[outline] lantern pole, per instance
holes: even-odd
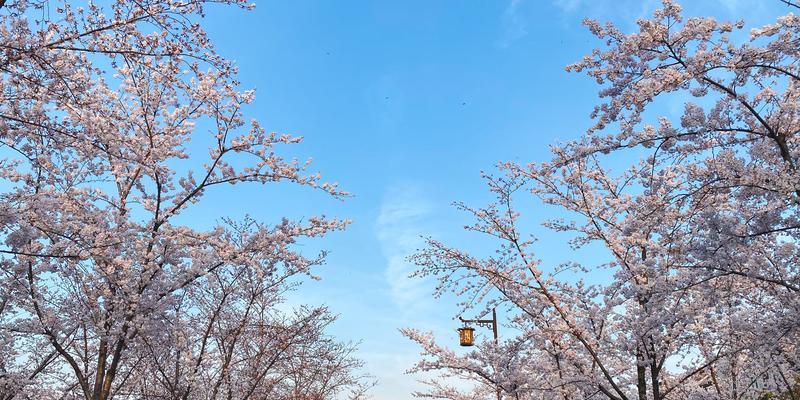
[[[465,324],[473,323],[479,326],[483,326],[492,329],[494,338],[494,343],[498,345],[498,332],[497,323],[496,308],[492,308],[492,319],[478,319],[468,320],[458,317],[461,322]],[[496,382],[496,392],[497,400],[502,400],[501,395],[501,390],[498,382]]]
[[[493,308],[492,313],[492,324],[495,344],[498,344],[498,332],[497,325],[496,308]]]

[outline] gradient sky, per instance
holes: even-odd
[[[355,195],[345,201],[332,200],[317,192],[283,185],[245,186],[210,192],[204,202],[184,217],[199,225],[213,224],[207,215],[254,216],[263,220],[321,214],[351,219],[353,223],[347,230],[307,245],[309,253],[324,248],[331,251],[327,264],[317,271],[323,280],[307,282],[288,298],[288,304],[326,304],[341,317],[330,332],[345,341],[362,341],[358,355],[381,384],[372,392],[377,400],[409,399],[411,391],[421,388],[414,377],[403,373],[416,361],[419,348],[399,335],[400,326],[434,331],[442,341],[456,341],[454,299],[432,299],[430,282],[405,278],[413,268],[404,258],[422,245],[421,235],[429,235],[479,252],[489,250],[489,243],[461,230],[467,219],[449,204],[457,200],[480,206],[491,200],[479,175],[502,160],[539,161],[548,159],[548,145],[575,137],[590,125],[589,113],[597,100],[597,86],[583,75],[565,73],[564,66],[581,58],[599,44],[580,23],[586,17],[615,21],[630,32],[636,18],[649,15],[659,2],[626,0],[366,1],[291,1],[259,1],[254,12],[209,7],[206,25],[220,52],[238,64],[243,88],[256,88],[257,99],[247,112],[270,130],[304,136],[306,141],[290,150],[293,156],[314,158],[314,169]],[[684,0],[688,15],[712,15],[725,20],[745,19],[750,27],[766,23],[787,10],[776,0]],[[539,257],[547,264],[578,258],[588,262],[606,257],[599,248],[575,255],[559,236],[550,234],[541,241]],[[535,221],[553,212],[530,203],[519,205]],[[682,109],[678,100],[659,109],[670,116]]]

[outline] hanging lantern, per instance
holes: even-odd
[[[474,329],[470,327],[465,326],[458,329],[460,342],[460,346],[474,346]]]

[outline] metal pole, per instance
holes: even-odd
[[[496,345],[498,342],[498,332],[497,323],[496,308],[493,308],[492,315],[492,320],[494,339]]]
[[[492,324],[494,337],[494,341],[497,346],[498,343],[498,334],[497,323],[496,308],[493,308],[492,313]],[[496,382],[496,391],[497,400],[502,400],[501,393],[501,389],[499,383],[499,382]],[[496,380],[497,381],[497,377],[496,376]],[[497,369],[496,372],[497,374]]]

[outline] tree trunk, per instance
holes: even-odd
[[[645,365],[641,349],[641,344],[637,348],[636,356],[637,382],[637,388],[638,392],[639,400],[647,400],[646,365]]]

